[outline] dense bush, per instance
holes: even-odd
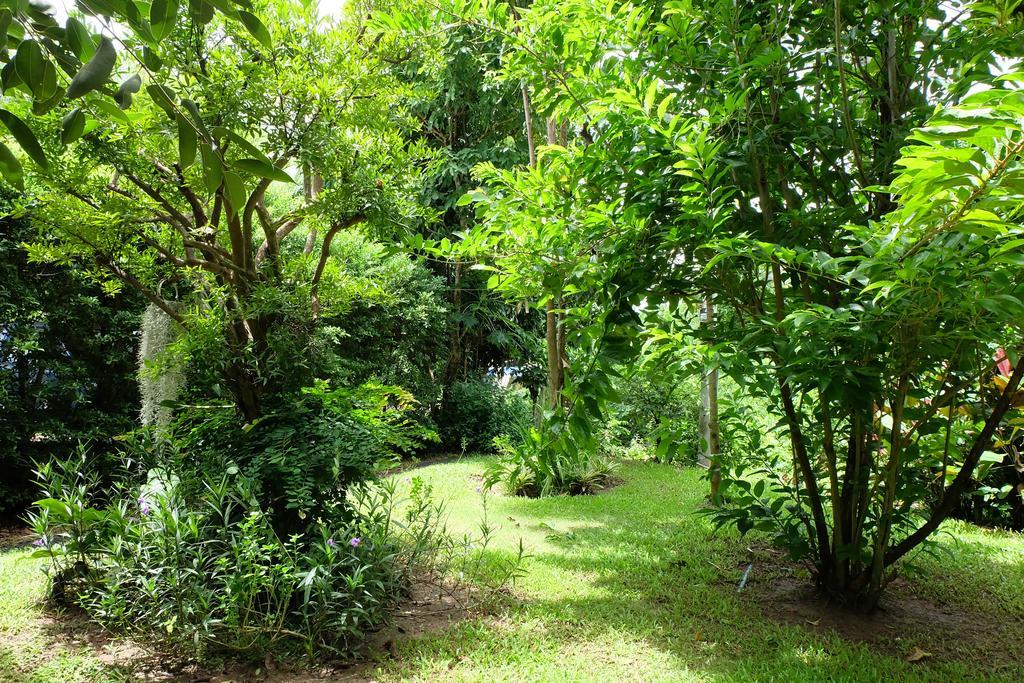
[[[333,355],[330,373],[337,381],[351,385],[372,381],[401,386],[415,397],[424,413],[440,396],[440,387],[436,379],[444,365],[447,354],[446,343],[449,313],[443,281],[405,254],[391,252],[356,232],[337,234],[332,247],[332,258],[325,270],[325,287],[330,287],[334,308],[324,320],[321,334]]]
[[[109,442],[109,438],[131,428],[138,411],[134,356],[141,297],[131,291],[113,294],[89,279],[74,263],[60,265],[31,262],[22,244],[36,233],[25,218],[0,218],[0,473],[0,513],[20,513],[32,499],[32,461],[67,452],[81,439]]]
[[[443,399],[435,417],[443,448],[449,451],[491,451],[494,447],[493,442],[495,438],[515,434],[530,423],[531,415],[531,404],[525,391],[515,387],[503,388],[489,377],[456,382],[446,387]]]
[[[295,393],[282,396],[279,404],[265,407],[264,416],[252,424],[241,424],[230,407],[184,406],[161,439],[162,458],[151,459],[152,467],[172,463],[171,470],[239,471],[249,479],[274,529],[283,536],[304,530],[310,521],[345,505],[348,487],[372,478],[379,469],[396,464],[401,457],[435,438],[433,432],[421,426],[412,413],[415,403],[410,394],[398,388],[369,383],[352,389],[334,387],[323,380]]]
[[[346,501],[325,508],[300,535],[283,536],[275,531],[272,517],[258,503],[259,484],[236,470],[215,474],[150,469],[142,481],[137,471],[115,490],[102,490],[86,459],[80,457],[40,467],[39,480],[46,497],[39,501],[31,522],[39,537],[37,555],[51,559],[52,598],[60,604],[79,606],[100,623],[200,657],[221,651],[254,658],[291,651],[319,657],[349,656],[366,635],[386,623],[390,607],[404,594],[415,567],[427,565],[438,544],[437,510],[426,495],[414,495],[399,513],[395,488],[386,482],[353,486]]]
[[[622,377],[616,384],[619,400],[609,406],[609,416],[601,433],[602,448],[614,455],[636,454],[641,457],[653,457],[664,462],[695,463],[703,442],[699,429],[700,387],[695,377],[679,378],[672,376],[637,373]]]

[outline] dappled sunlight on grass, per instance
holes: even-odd
[[[706,486],[700,472],[647,463],[626,463],[620,471],[624,484],[595,496],[528,499],[491,495],[487,497],[488,522],[497,528],[493,542],[495,548],[512,548],[521,538],[529,557],[526,574],[514,589],[522,601],[501,614],[477,620],[408,644],[397,661],[384,665],[385,679],[429,679],[441,660],[454,680],[800,680],[936,680],[979,679],[978,669],[965,662],[930,661],[914,664],[873,651],[870,646],[846,642],[829,632],[819,633],[765,619],[736,594],[736,584],[754,551],[732,532],[712,533],[710,521],[695,513],[702,505]],[[483,510],[482,495],[475,492],[484,459],[470,459],[427,467],[412,473],[434,486],[435,494],[448,500],[449,525],[455,531],[474,531]],[[977,541],[999,552],[1005,537],[965,527],[956,530],[968,545]],[[992,587],[981,574],[972,581],[980,592]],[[926,563],[920,563],[923,583],[933,579]],[[971,562],[987,563],[987,549]]]
[[[748,563],[755,562],[751,583],[765,581],[770,570],[762,539],[741,539],[732,531],[713,533],[710,521],[699,514],[706,488],[700,472],[647,463],[627,463],[620,470],[625,483],[596,496],[525,499],[476,492],[486,459],[472,458],[428,466],[394,475],[401,489],[411,487],[414,476],[425,480],[446,503],[448,525],[453,532],[479,536],[486,500],[487,522],[495,529],[482,571],[502,571],[498,558],[513,556],[521,539],[529,558],[511,596],[491,612],[481,613],[443,629],[396,642],[395,657],[383,657],[372,675],[383,681],[765,681],[909,681],[1020,680],[1012,667],[995,668],[963,646],[963,661],[937,655],[915,664],[903,660],[910,648],[930,646],[914,636],[881,647],[845,641],[832,631],[766,619],[751,590],[738,595],[735,587]],[[122,680],[131,672],[103,662],[95,648],[60,635],[42,609],[42,562],[28,558],[29,550],[0,552],[0,682],[49,681],[95,682]],[[962,604],[995,618],[1024,623],[1023,537],[950,522],[934,556],[918,554],[904,578],[914,593],[948,604]]]

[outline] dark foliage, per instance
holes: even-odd
[[[0,220],[0,473],[0,513],[18,514],[34,495],[31,479],[32,462],[69,452],[79,440],[108,441],[114,436],[132,428],[138,412],[138,393],[135,378],[136,331],[143,302],[136,292],[107,293],[73,266],[30,263],[21,244],[33,235],[26,220],[8,217]]]

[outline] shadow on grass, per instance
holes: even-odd
[[[521,534],[532,554],[526,579],[518,591],[523,600],[503,618],[464,625],[411,645],[403,661],[390,666],[395,675],[425,675],[441,661],[469,670],[483,662],[487,672],[509,659],[540,668],[542,660],[554,667],[547,674],[574,672],[587,679],[622,675],[643,680],[687,677],[717,680],[950,680],[988,676],[1016,680],[1021,667],[1011,648],[1024,652],[1024,631],[1018,628],[1012,641],[994,642],[993,647],[1011,651],[1011,657],[994,658],[992,649],[960,648],[955,658],[933,656],[913,664],[902,659],[917,647],[927,652],[937,639],[957,639],[959,634],[941,630],[899,634],[868,644],[845,641],[834,633],[813,631],[813,624],[793,625],[766,618],[772,606],[757,603],[764,595],[750,589],[737,595],[736,586],[748,562],[754,561],[750,587],[772,578],[758,566],[773,561],[759,544],[728,533],[713,535],[709,521],[693,513],[702,503],[704,485],[694,473],[659,465],[631,465],[622,468],[626,484],[599,496],[532,500],[492,497],[490,513],[500,515],[506,542]],[[444,480],[452,495],[451,506],[472,506],[454,480],[468,473],[440,466],[432,475]],[[970,579],[983,586],[987,577],[974,575]],[[992,620],[995,615],[976,613],[977,618]]]

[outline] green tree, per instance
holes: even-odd
[[[580,244],[599,250],[593,282],[616,283],[620,296],[592,300],[605,313],[670,300],[711,301],[718,313],[715,326],[687,333],[654,333],[647,343],[697,351],[774,408],[793,459],[763,462],[753,453],[726,474],[723,491],[735,504],[716,513],[722,522],[770,530],[799,557],[811,558],[821,589],[871,610],[897,562],[932,534],[973,475],[1012,399],[1014,386],[993,393],[987,384],[995,345],[1017,338],[1017,277],[996,258],[1015,259],[1014,220],[1020,213],[1015,173],[1020,164],[1014,90],[964,96],[984,87],[1019,53],[1021,21],[1010,3],[969,2],[940,7],[915,3],[744,3],[679,1],[657,6],[538,2],[522,13],[513,35],[509,9],[501,4],[451,9],[510,37],[514,45],[503,65],[505,76],[527,80],[542,116],[572,122],[580,137],[593,141],[577,172],[590,197],[616,207],[604,218],[617,228],[582,237]],[[932,438],[952,417],[953,388],[965,413],[971,438],[957,450]],[[929,480],[952,470],[957,472],[933,509],[922,515]],[[503,224],[532,220],[544,204],[523,199]],[[928,144],[900,150],[940,105],[957,105],[910,139]],[[544,268],[546,253],[526,250],[534,268]],[[490,184],[500,193],[510,184],[497,177]]]
[[[25,117],[47,151],[48,164],[36,166],[29,178],[30,197],[39,205],[32,218],[48,238],[31,246],[33,258],[60,262],[85,258],[95,263],[94,275],[135,289],[182,326],[205,351],[204,363],[218,376],[246,420],[259,418],[267,396],[304,386],[318,373],[305,357],[320,318],[331,314],[328,260],[335,235],[365,222],[372,226],[400,220],[411,213],[417,151],[400,140],[402,85],[385,76],[380,57],[389,47],[363,40],[363,26],[355,19],[331,25],[304,3],[272,2],[266,8],[270,25],[251,34],[252,21],[210,20],[182,13],[159,39],[161,70],[156,74],[134,60],[153,48],[144,27],[131,25],[114,71],[144,80],[145,96],[120,95],[124,110],[110,107],[103,87],[85,94],[78,108]],[[292,178],[304,174],[304,192]]]

